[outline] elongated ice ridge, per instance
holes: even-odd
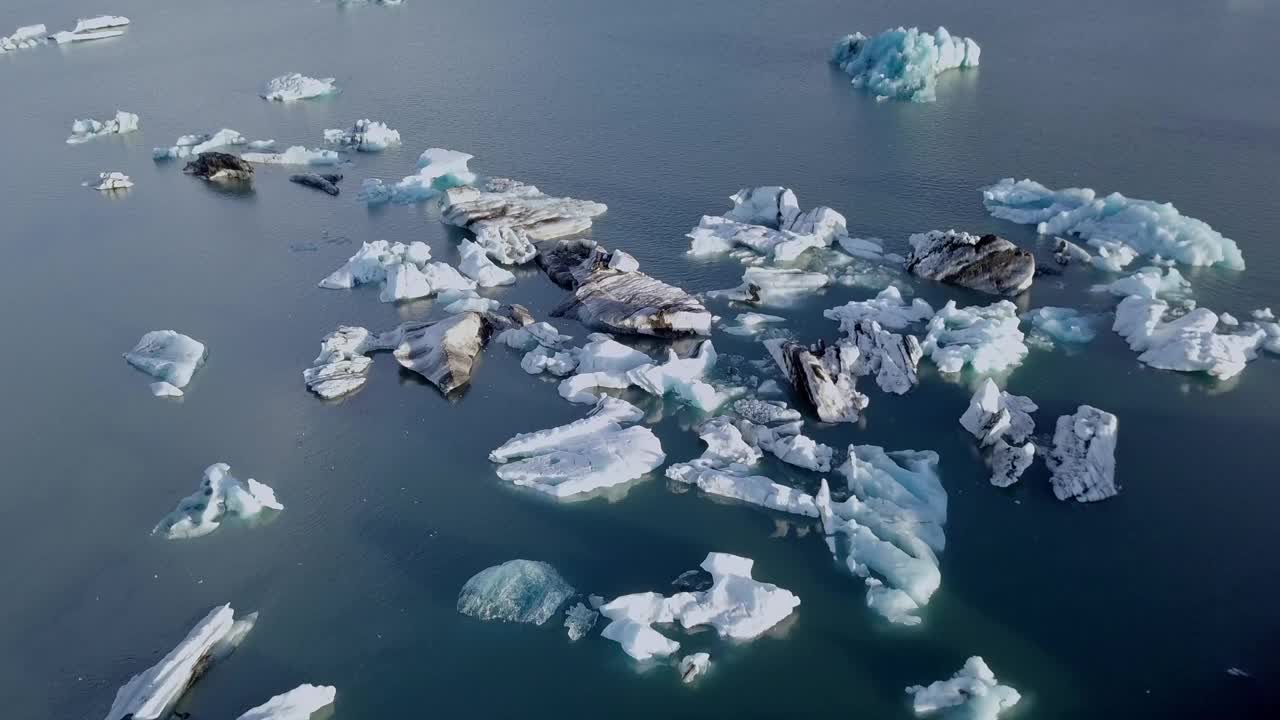
[[[932,33],[924,32],[915,27],[908,29],[900,27],[868,37],[858,33],[847,35],[836,42],[831,52],[831,62],[852,77],[852,84],[873,94],[879,99],[897,99],[918,102],[932,102],[936,100],[936,80],[938,75],[950,69],[975,67],[979,64],[981,49],[972,39],[953,36],[942,26]]]

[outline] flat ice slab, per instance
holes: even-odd
[[[146,333],[132,350],[123,355],[129,364],[161,381],[180,389],[186,387],[195,371],[203,364],[206,350],[204,344],[176,331],[165,330]]]
[[[274,78],[268,82],[262,94],[263,99],[286,102],[323,96],[336,93],[338,89],[335,84],[335,78],[325,78],[319,79],[306,76],[299,73],[290,73]]]

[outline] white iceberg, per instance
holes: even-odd
[[[580,602],[566,611],[564,623],[570,641],[576,641],[589,633],[596,623],[600,614]]]
[[[367,178],[362,184],[361,197],[370,207],[391,202],[406,204],[421,202],[434,197],[448,188],[470,184],[476,180],[476,175],[469,170],[468,165],[473,156],[469,154],[441,148],[428,148],[419,157],[417,173],[406,177],[394,185],[387,185],[379,178]]]
[[[273,697],[265,703],[249,710],[240,716],[237,720],[308,720],[315,713],[333,703],[336,696],[336,689],[331,686],[319,686],[304,684],[287,692]]]
[[[122,172],[103,172],[99,174],[99,181],[96,186],[92,186],[94,190],[103,191],[121,190],[131,188],[134,184],[129,177]]]
[[[428,297],[447,290],[470,291],[476,289],[476,283],[460,274],[457,270],[447,264],[429,261],[431,255],[429,246],[419,241],[408,244],[398,243],[391,244],[384,240],[365,243],[344,265],[319,282],[319,286],[328,289],[348,289],[361,284],[383,284],[379,299],[383,302],[394,302]]]
[[[883,329],[877,321],[864,318],[846,330],[849,343],[857,349],[858,353],[852,369],[854,374],[860,376],[874,374],[878,385],[883,391],[901,395],[912,389],[918,382],[918,365],[925,352],[915,336],[893,333]]]
[[[1140,353],[1137,360],[1153,368],[1187,372],[1205,372],[1220,380],[1231,378],[1243,371],[1247,363],[1254,359],[1266,340],[1266,331],[1259,328],[1239,333],[1223,334],[1215,332],[1220,320],[1215,313],[1205,308],[1196,308],[1176,319],[1165,321],[1164,317],[1169,310],[1168,302],[1131,295],[1120,302],[1117,308],[1113,329],[1126,340],[1131,348]]]
[[[691,241],[690,255],[707,255],[727,252],[736,247],[745,247],[763,256],[782,262],[794,261],[808,249],[828,247],[835,241],[847,239],[846,221],[843,215],[828,207],[820,206],[802,213],[794,194],[790,189],[777,186],[767,186],[740,190],[729,198],[735,206],[723,216],[703,216],[699,225],[687,234]]]
[[[114,118],[106,121],[99,121],[92,119],[78,119],[74,121],[71,134],[65,141],[69,144],[80,144],[100,136],[133,132],[139,130],[139,115],[118,110]]]
[[[390,128],[384,123],[367,119],[356,120],[352,129],[325,129],[323,135],[325,142],[346,146],[361,152],[377,152],[382,151],[393,145],[399,145],[401,140],[399,132]]]
[[[883,246],[884,240],[877,238],[854,238],[845,236],[837,238],[837,243],[841,250],[854,257],[877,262],[882,262],[886,260]]]
[[[46,26],[42,24],[31,25],[18,27],[14,33],[8,36],[0,37],[0,53],[20,49],[32,48],[45,42],[48,35]]]
[[[933,317],[935,310],[925,301],[916,297],[909,305],[903,298],[899,289],[892,285],[879,292],[873,300],[855,301],[823,311],[824,317],[839,322],[841,332],[849,333],[860,320],[874,320],[884,328],[890,330],[901,330],[913,324],[927,321]]]
[[[175,510],[165,517],[153,530],[153,534],[163,534],[169,539],[186,539],[204,536],[215,531],[228,516],[251,522],[265,510],[283,511],[283,505],[277,501],[272,488],[251,478],[243,482],[231,475],[229,464],[216,462],[204,471],[204,477],[197,491],[180,502]]]
[[[911,686],[905,690],[912,698],[913,711],[917,716],[928,717],[939,713],[948,718],[975,720],[995,720],[1002,712],[1015,706],[1021,699],[1020,694],[1010,686],[999,684],[993,673],[981,657],[973,656],[968,659],[963,667],[950,679],[933,683],[928,686]]]
[[[183,334],[170,330],[146,332],[132,350],[124,354],[126,361],[136,368],[179,389],[186,387],[195,371],[203,364],[206,350],[205,345]]]
[[[376,350],[393,350],[398,339],[373,334],[363,327],[351,326],[340,326],[337,330],[323,337],[321,350],[310,368],[303,371],[304,380],[308,388],[324,399],[331,399],[351,393],[363,386],[367,380],[373,360],[366,355]]]
[[[1019,365],[1028,353],[1024,334],[1020,331],[1016,305],[1005,299],[988,306],[957,307],[953,299],[936,313],[929,323],[922,347],[943,373],[959,373],[967,364],[978,374],[1001,373]]]
[[[998,388],[992,379],[987,378],[975,393],[959,423],[976,438],[984,448],[991,447],[990,460],[993,472],[990,483],[998,487],[1006,487],[1016,482],[1034,459],[1035,446],[1028,441],[1036,428],[1031,414],[1039,408],[1030,398],[1011,394]]]
[[[159,397],[179,397],[183,396],[183,391],[170,383],[161,381],[150,384],[150,388],[154,396]]]
[[[244,152],[240,158],[247,162],[261,164],[312,165],[325,166],[334,165],[340,162],[340,156],[336,151],[317,149],[309,149],[303,146],[292,146],[280,153]]]
[[[603,335],[592,334],[593,341],[577,353],[577,373],[562,382],[558,390],[560,395],[572,403],[596,403],[599,388],[624,389],[634,385],[657,397],[671,395],[694,408],[707,412],[715,410],[727,398],[704,380],[715,364],[716,354],[711,341],[703,341],[695,355],[682,359],[669,347],[666,362],[656,364],[648,356],[633,350]]]
[[[214,609],[191,630],[183,641],[152,667],[134,676],[118,691],[111,707],[104,720],[160,720],[168,717],[169,712],[182,696],[207,669],[213,663],[230,654],[252,628],[256,620],[256,612],[236,621],[231,605],[222,605]]]
[[[457,599],[457,612],[486,621],[516,622],[543,625],[575,593],[574,589],[549,563],[518,559],[485,569],[471,577],[464,585]]]
[[[1183,300],[1191,294],[1191,284],[1176,268],[1143,267],[1132,274],[1109,283],[1096,285],[1092,289],[1096,292],[1106,292],[1122,298],[1134,295],[1147,299]]]
[[[1075,414],[1059,417],[1056,424],[1053,449],[1046,455],[1046,462],[1052,474],[1051,480],[1055,496],[1060,500],[1074,499],[1080,502],[1092,502],[1106,499],[1118,493],[1119,487],[1115,480],[1115,452],[1119,421],[1115,415],[1087,405],[1081,405]]]
[[[510,285],[516,282],[515,274],[493,263],[486,254],[485,250],[472,241],[463,239],[458,246],[461,257],[459,269],[463,274],[472,279],[481,287],[494,287],[502,285]]]
[[[1140,255],[1159,256],[1192,266],[1218,265],[1235,270],[1243,270],[1245,265],[1242,253],[1234,241],[1225,237],[1203,221],[1182,215],[1172,204],[1132,199],[1115,192],[1102,198],[1091,188],[1068,188],[1054,191],[1035,181],[1005,178],[982,191],[985,208],[995,217],[1022,224],[1035,224],[1040,235],[1073,234],[1099,249],[1126,246]]]
[[[272,79],[267,84],[262,94],[263,98],[269,100],[287,102],[333,94],[337,92],[334,78],[315,79],[298,73],[290,73]]]
[[[975,67],[979,64],[981,49],[972,39],[952,36],[943,26],[931,34],[914,27],[907,29],[900,27],[868,37],[858,33],[847,35],[837,41],[831,52],[831,62],[853,78],[852,84],[875,95],[877,99],[889,98],[919,102],[932,102],[936,100],[936,80],[938,75],[950,69]]]
[[[237,145],[244,145],[249,142],[245,137],[235,130],[224,128],[213,134],[192,134],[179,137],[173,146],[166,148],[153,148],[153,156],[154,160],[179,159],[197,156],[204,152]]]
[[[516,436],[490,454],[490,459],[503,464],[496,470],[501,479],[561,498],[587,493],[634,480],[659,467],[666,460],[659,440],[649,429],[637,426],[625,428],[619,423],[640,420],[641,412],[626,402],[607,397],[600,400],[590,415],[567,425]]]

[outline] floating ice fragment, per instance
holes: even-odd
[[[755,335],[761,331],[763,324],[785,322],[785,318],[773,315],[750,312],[738,314],[735,319],[736,325],[725,325],[720,328],[728,334],[743,336]]]
[[[384,123],[367,119],[356,120],[353,127],[347,130],[339,129],[325,129],[323,135],[325,142],[343,145],[361,152],[378,152],[386,149],[392,145],[400,145],[400,135],[398,131],[390,128]]]
[[[1235,242],[1223,236],[1203,221],[1182,215],[1172,204],[1127,198],[1118,192],[1101,197],[1091,188],[1068,188],[1054,191],[1035,181],[1005,178],[982,190],[984,206],[995,217],[1022,224],[1035,224],[1040,234],[1071,234],[1082,238],[1094,247],[1113,249],[1123,245],[1140,255],[1159,255],[1187,265],[1220,265],[1233,270],[1246,269],[1242,254]]]
[[[1071,344],[1081,344],[1091,342],[1096,335],[1093,318],[1082,313],[1076,309],[1046,306],[1039,308],[1023,315],[1022,320],[1032,325],[1034,334],[1051,346],[1054,341]]]
[[[853,78],[852,84],[875,95],[877,102],[889,98],[919,102],[932,102],[936,100],[936,77],[945,71],[958,68],[972,68],[979,64],[981,49],[972,39],[952,36],[943,26],[931,34],[914,27],[907,29],[900,27],[868,37],[858,33],[847,35],[837,41],[831,52],[831,62]]]
[[[967,409],[960,419],[960,424],[986,447],[991,447],[990,460],[993,471],[991,482],[998,487],[1006,487],[1016,482],[1034,459],[1034,444],[1027,442],[1035,430],[1034,421],[1030,414],[1039,409],[1031,399],[999,390],[992,378],[987,378],[975,393]]]
[[[839,322],[841,331],[847,333],[861,320],[868,319],[876,321],[884,328],[890,330],[901,330],[912,324],[929,320],[934,314],[933,308],[924,300],[917,298],[909,304],[904,300],[899,289],[890,285],[880,292],[873,300],[855,301],[824,311],[824,317]]]
[[[515,275],[509,271],[493,263],[488,257],[484,249],[472,241],[463,239],[459,245],[461,260],[459,264],[459,270],[465,275],[473,279],[481,287],[491,287],[514,284],[516,280]]]
[[[303,684],[286,693],[274,696],[264,704],[251,709],[240,716],[237,720],[308,720],[315,713],[333,703],[336,695],[336,689],[331,686],[319,686]]]
[[[543,624],[573,595],[574,589],[552,566],[544,562],[516,559],[482,570],[467,581],[460,592],[457,602],[458,612],[481,620]]]
[[[387,185],[381,179],[370,178],[363,181],[361,197],[371,206],[392,202],[406,204],[421,202],[434,197],[446,189],[457,186],[467,185],[475,181],[476,177],[467,167],[473,156],[469,154],[441,148],[429,148],[420,155],[417,173],[406,177],[394,185]]]
[[[229,464],[216,462],[204,471],[204,477],[197,491],[180,502],[175,510],[165,517],[153,530],[153,534],[163,534],[169,539],[186,539],[204,536],[215,531],[227,516],[251,522],[265,510],[283,511],[283,505],[278,502],[272,488],[251,478],[243,482],[231,475]]]
[[[241,158],[247,162],[263,164],[304,165],[336,165],[340,160],[339,154],[331,150],[309,149],[302,146],[291,146],[281,153],[270,153],[248,152],[242,154]]]
[[[967,364],[978,374],[1000,373],[1019,365],[1028,352],[1024,334],[1020,331],[1016,305],[1005,299],[986,307],[976,306],[958,308],[952,299],[930,321],[922,347],[943,373],[959,373]]]
[[[708,292],[706,297],[726,299],[756,304],[784,304],[798,295],[808,293],[825,287],[830,284],[830,277],[823,273],[808,272],[792,268],[749,267],[744,273],[741,285],[735,288]]]
[[[1118,493],[1119,487],[1115,481],[1115,452],[1119,420],[1115,415],[1087,405],[1081,405],[1075,414],[1060,416],[1056,424],[1053,449],[1045,458],[1052,475],[1051,480],[1055,496],[1060,500],[1074,499],[1080,502],[1092,502],[1106,499]]]
[[[1222,334],[1215,332],[1220,318],[1207,308],[1196,308],[1178,318],[1166,322],[1163,318],[1170,308],[1167,302],[1132,295],[1119,302],[1113,329],[1127,341],[1131,349],[1140,352],[1137,360],[1154,368],[1187,372],[1203,371],[1219,379],[1227,379],[1239,374],[1255,356],[1266,340],[1266,330],[1258,328],[1238,334]]]
[[[677,669],[681,677],[682,682],[686,683],[690,683],[708,670],[710,662],[710,654],[703,652],[688,655],[680,659]]]
[[[993,673],[981,657],[973,656],[968,659],[963,667],[949,680],[937,681],[927,686],[910,686],[905,691],[912,696],[913,710],[918,717],[932,716],[940,711],[945,711],[945,717],[975,720],[996,720],[1000,714],[1016,705],[1022,698],[1013,687],[999,684]]]
[[[89,18],[81,18],[77,20],[77,24],[71,32],[80,33],[118,27],[128,26],[131,22],[129,18],[122,16],[102,15]]]
[[[845,341],[827,347],[822,342],[812,347],[785,340],[766,340],[764,344],[777,365],[783,370],[792,386],[807,402],[823,422],[856,422],[860,411],[867,407],[869,399],[856,390],[855,370],[860,354],[858,348]]]
[[[1162,269],[1158,267],[1151,266],[1142,268],[1132,274],[1109,283],[1096,285],[1092,289],[1096,292],[1106,292],[1122,298],[1134,295],[1150,300],[1159,299],[1184,299],[1191,294],[1191,285],[1179,271],[1173,268]]]
[[[589,608],[582,603],[577,603],[566,612],[564,623],[570,641],[576,641],[590,632],[599,618],[599,613]]]
[[[315,79],[298,73],[290,73],[275,78],[269,81],[261,97],[268,100],[287,102],[332,94],[337,92],[334,78]]]
[[[114,134],[123,134],[139,130],[139,115],[118,110],[113,119],[101,122],[93,119],[78,119],[74,121],[71,134],[65,141],[69,144],[78,144],[86,142],[96,137]]]
[[[99,183],[93,189],[100,191],[125,190],[135,185],[128,176],[120,172],[103,172],[99,174]]]
[[[159,397],[180,397],[184,394],[182,390],[167,382],[157,382],[151,383],[150,388],[154,396]]]
[[[63,44],[104,39],[121,36],[125,32],[120,30],[105,29],[101,30],[81,32],[61,31],[50,36],[51,39],[58,44]]]
[[[1034,255],[1001,237],[991,234],[976,236],[965,232],[932,230],[928,232],[910,235],[909,242],[912,249],[906,258],[905,269],[918,276],[996,295],[1016,295],[1031,286],[1035,273]]]
[[[235,130],[224,128],[213,134],[190,134],[179,137],[173,146],[166,148],[153,148],[153,159],[158,160],[191,158],[216,149],[237,145],[244,145],[248,142],[246,138]]]
[[[185,388],[195,371],[203,364],[206,348],[202,343],[175,331],[165,330],[147,332],[132,350],[123,356],[129,364],[150,375],[177,388]]]
[[[48,35],[46,26],[42,24],[31,25],[18,27],[14,33],[6,37],[0,37],[0,53],[34,47],[45,42]]]

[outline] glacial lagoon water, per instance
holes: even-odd
[[[343,322],[379,329],[441,312],[429,302],[379,304],[375,287],[333,292],[314,286],[366,240],[427,241],[436,258],[456,263],[458,233],[415,206],[368,209],[354,197],[363,177],[401,178],[430,145],[473,152],[472,169],[610,205],[591,236],[632,253],[648,273],[696,292],[735,285],[743,269],[735,260],[691,261],[684,234],[741,186],[787,184],[806,208],[825,203],[847,215],[852,234],[879,236],[900,250],[908,233],[940,227],[999,233],[1048,257],[1033,229],[989,218],[977,190],[1007,175],[1173,202],[1240,243],[1249,269],[1188,271],[1199,304],[1243,317],[1256,306],[1280,307],[1280,206],[1274,199],[1280,156],[1280,100],[1270,68],[1280,9],[1264,1],[1107,3],[745,2],[432,2],[341,7],[322,1],[181,3],[9,0],[0,7],[0,30],[43,21],[53,31],[102,11],[134,19],[123,38],[0,55],[3,248],[2,454],[0,688],[6,718],[101,718],[121,684],[165,653],[215,604],[262,613],[248,642],[198,683],[179,708],[201,718],[231,717],[305,681],[339,688],[332,717],[912,717],[904,687],[948,677],[974,654],[1025,696],[1012,718],[1264,717],[1274,711],[1280,660],[1275,465],[1280,362],[1264,355],[1230,383],[1144,368],[1108,326],[1079,351],[1033,351],[1006,384],[1039,403],[1041,426],[1087,402],[1120,416],[1119,497],[1084,507],[1054,500],[1041,464],[1008,491],[995,488],[959,419],[972,389],[928,370],[911,395],[887,396],[863,381],[872,402],[862,425],[808,426],[810,435],[842,451],[851,443],[937,450],[950,505],[942,585],[917,628],[891,627],[865,608],[861,582],[836,567],[812,524],[683,492],[656,473],[606,497],[563,504],[500,483],[486,454],[514,434],[570,421],[585,412],[519,369],[519,354],[490,346],[468,391],[449,399],[379,355],[367,387],[347,400],[324,403],[300,379],[324,334]],[[714,550],[754,557],[756,577],[794,591],[803,602],[782,631],[741,646],[694,634],[684,648],[712,652],[712,673],[686,688],[670,667],[642,669],[597,634],[570,644],[557,618],[543,627],[480,622],[455,612],[458,589],[478,570],[517,557],[550,562],[578,589],[606,596],[660,590]],[[261,167],[252,192],[218,190],[150,157],[181,134],[233,127],[251,138],[318,146],[322,130],[367,117],[386,121],[405,138],[399,149],[351,158],[339,198],[287,183],[289,168]],[[982,43],[982,67],[942,77],[936,104],[877,103],[825,62],[836,36],[900,25],[945,26]],[[148,533],[217,461],[271,485],[287,509],[269,522],[173,542]],[[168,327],[205,341],[211,353],[179,402],[151,397],[147,379],[120,358],[145,331]],[[1102,274],[1078,266],[1039,280],[1020,303],[1108,311],[1115,301],[1086,291]],[[821,310],[874,292],[841,287],[774,309],[803,340],[836,337]],[[695,412],[643,401],[671,463],[701,454]],[[256,97],[266,80],[289,71],[339,79],[340,95],[286,106]],[[118,108],[141,114],[141,132],[65,145],[73,118],[108,117]],[[563,293],[530,268],[514,287],[487,294],[546,315]],[[137,186],[111,198],[80,186],[109,169],[129,173]],[[716,333],[719,352],[764,358],[758,342]],[[915,282],[917,297],[986,303],[965,291]],[[767,466],[774,475],[814,490],[818,477]]]

